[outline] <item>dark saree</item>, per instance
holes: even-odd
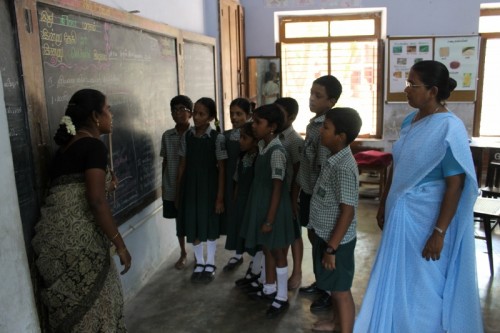
[[[41,211],[41,218],[35,228],[36,234],[32,242],[37,257],[36,264],[43,279],[42,300],[49,313],[49,324],[53,332],[126,332],[123,317],[123,298],[119,276],[113,260],[110,255],[110,242],[96,223],[86,200],[83,175],[67,175],[59,177],[51,187],[45,204]]]

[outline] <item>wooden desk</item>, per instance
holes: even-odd
[[[484,237],[475,237],[481,239],[486,240],[490,268],[490,272],[493,277],[494,273],[493,256],[492,243],[492,232],[499,223],[500,219],[500,199],[496,199],[488,198],[478,197],[476,202],[474,206],[474,218],[480,218],[483,224],[485,235]],[[492,220],[496,219],[496,222],[492,225]]]
[[[484,186],[483,177],[483,173],[489,164],[490,161],[495,160],[500,160],[500,139],[478,138],[472,138],[470,145],[471,150],[474,163],[476,170],[476,174],[479,188],[480,187]]]

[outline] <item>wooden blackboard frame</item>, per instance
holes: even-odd
[[[43,65],[41,60],[40,31],[37,18],[37,8],[38,4],[53,6],[64,10],[68,10],[82,15],[125,27],[140,30],[174,39],[176,44],[177,70],[177,93],[180,93],[179,78],[182,74],[179,69],[182,56],[179,52],[179,44],[181,40],[181,30],[122,11],[86,0],[45,0],[41,1],[29,0],[15,1],[16,17],[19,27],[19,45],[21,57],[22,70],[24,76],[26,99],[28,107],[28,118],[34,157],[37,188],[40,193],[44,193],[48,185],[47,166],[51,158],[50,145],[53,135],[49,131],[47,112],[48,108],[45,96],[45,89],[43,77]],[[162,187],[157,187],[154,191],[143,197],[139,201],[134,203],[133,207],[120,214],[115,214],[115,219],[121,224],[160,197]]]
[[[406,102],[407,100],[404,91],[398,92],[391,92],[391,82],[394,73],[391,70],[398,60],[395,55],[396,54],[393,50],[394,43],[409,44],[418,44],[419,41],[430,41],[431,44],[428,53],[428,57],[420,55],[415,57],[419,57],[426,58],[423,60],[435,60],[440,61],[440,59],[436,59],[436,40],[448,40],[470,38],[478,38],[479,41],[479,35],[468,35],[466,36],[392,36],[388,37],[388,49],[387,74],[386,78],[387,86],[386,102]],[[448,100],[450,102],[474,102],[476,99],[477,86],[473,89],[461,90],[458,89],[453,92]],[[478,57],[475,64],[476,70],[476,74],[478,73],[479,59]],[[476,54],[479,54],[479,48],[480,46],[478,41]],[[449,64],[444,64],[449,68]],[[406,74],[402,73],[403,77]]]

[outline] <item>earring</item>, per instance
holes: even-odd
[[[100,125],[99,120],[96,120],[97,127],[100,128]]]
[[[274,135],[274,131],[272,129],[270,133],[272,135]]]

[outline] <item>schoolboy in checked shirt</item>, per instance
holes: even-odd
[[[329,331],[352,332],[355,318],[355,307],[351,292],[354,270],[354,252],[356,241],[356,211],[358,203],[359,186],[357,165],[349,145],[358,136],[362,122],[360,116],[353,108],[335,108],[327,111],[323,125],[320,130],[321,143],[328,148],[331,154],[323,164],[311,198],[309,228],[313,229],[316,236],[314,240],[313,249],[314,270],[318,288],[331,292],[332,302],[334,306],[333,318],[320,321],[314,324],[313,331]]]
[[[160,155],[163,159],[162,168],[162,184],[163,214],[164,218],[171,219],[175,218],[176,224],[176,233],[178,240],[181,253],[179,258],[174,267],[179,270],[185,268],[187,261],[187,254],[185,246],[185,232],[184,227],[177,218],[178,213],[174,203],[176,194],[176,181],[179,158],[178,152],[180,139],[184,133],[190,128],[190,120],[192,115],[193,103],[188,96],[178,95],[173,98],[170,102],[171,114],[176,126],[164,132],[162,136]]]
[[[310,109],[315,115],[307,126],[304,146],[297,178],[297,183],[301,189],[299,197],[299,216],[301,225],[306,227],[309,222],[310,200],[323,163],[331,152],[320,143],[320,129],[324,121],[326,112],[335,106],[342,92],[342,86],[336,77],[329,75],[325,75],[314,80],[310,90],[309,105]],[[302,287],[298,290],[305,294],[321,294],[310,306],[311,311],[326,309],[331,307],[331,298],[328,293],[318,288],[315,282],[308,286]],[[314,242],[314,232],[308,228],[308,238],[312,245]]]

